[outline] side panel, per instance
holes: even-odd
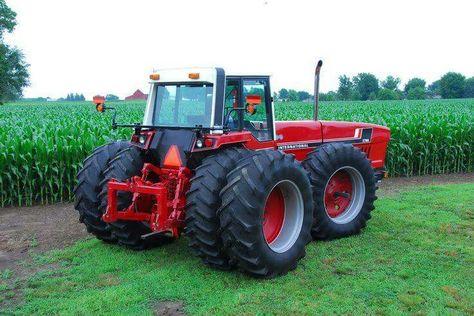
[[[211,150],[215,150],[222,146],[238,143],[251,150],[276,149],[295,155],[296,159],[301,160],[305,159],[308,154],[318,147],[326,143],[333,143],[338,142],[349,143],[365,152],[370,160],[374,169],[379,169],[384,167],[385,156],[388,143],[390,139],[390,129],[378,125],[363,123],[339,122],[317,121],[278,121],[276,124],[276,141],[259,142],[249,131],[236,132],[232,132],[220,135],[212,134],[205,135],[204,138],[210,140],[211,146],[202,148],[194,148],[192,152],[201,152]]]
[[[321,122],[312,120],[310,121],[280,121],[276,122],[276,138],[277,148],[287,153],[294,154],[297,159],[301,160],[305,159],[306,155],[313,150],[316,146],[321,144],[323,140],[322,135]]]
[[[374,168],[383,168],[384,164],[387,146],[390,139],[390,130],[385,127],[373,124],[348,122],[330,121],[282,121],[276,123],[277,148],[284,151],[295,155],[298,160],[304,160],[306,155],[319,146],[325,143],[340,142],[350,143],[364,151],[371,161]]]
[[[378,125],[365,123],[344,122],[334,121],[321,121],[322,127],[323,141],[324,143],[345,141],[343,142],[351,143],[362,150],[372,162],[372,166],[376,169],[384,167],[387,146],[390,139],[390,130],[386,127]]]

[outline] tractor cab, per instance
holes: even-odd
[[[269,76],[226,76],[222,68],[193,68],[186,69],[160,70],[150,76],[151,84],[143,125],[185,129],[197,127],[217,133],[248,130],[259,141],[274,140],[274,124]]]

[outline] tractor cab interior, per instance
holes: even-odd
[[[272,139],[273,133],[273,129],[272,104],[270,94],[269,77],[252,77],[228,76],[226,80],[225,99],[225,116],[227,119],[227,126],[231,131],[244,130],[250,131],[258,141],[267,141]]]

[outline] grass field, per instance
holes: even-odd
[[[209,269],[191,255],[184,239],[161,248],[143,252],[133,252],[114,245],[105,244],[94,239],[79,242],[74,246],[38,257],[34,263],[46,269],[29,278],[24,290],[25,302],[14,310],[4,310],[3,313],[34,314],[121,314],[152,314],[154,306],[163,300],[182,301],[188,314],[392,314],[474,314],[474,183],[422,187],[396,195],[380,198],[368,227],[361,235],[329,242],[314,242],[308,245],[307,254],[296,270],[283,277],[272,280],[257,280],[236,272],[222,272]],[[6,285],[7,274],[0,281],[0,300],[9,299],[14,289]]]
[[[47,102],[43,103],[13,103],[0,106],[0,206],[42,204],[71,200],[73,196],[73,188],[76,182],[76,173],[81,168],[83,159],[96,147],[108,141],[130,137],[131,129],[110,130],[111,113],[99,114],[90,102]],[[474,171],[474,98],[454,100],[340,102],[322,102],[320,110],[320,118],[327,120],[342,120],[374,123],[391,127],[392,136],[387,155],[386,167],[392,176],[403,176]],[[277,120],[312,119],[312,104],[297,102],[275,103]],[[126,123],[143,121],[144,102],[119,102],[110,104],[118,109],[120,122]]]

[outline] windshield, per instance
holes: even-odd
[[[175,84],[157,85],[156,96],[154,107],[153,121],[153,125],[161,125],[185,127],[193,127],[200,124],[204,127],[210,127],[212,106],[212,100],[213,86],[209,83],[203,83],[201,84]]]

